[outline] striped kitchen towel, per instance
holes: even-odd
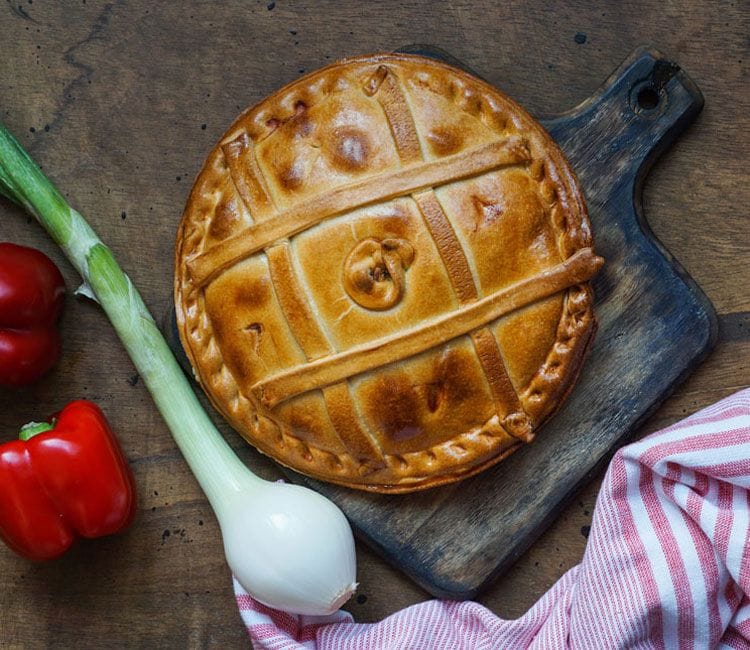
[[[402,610],[375,624],[357,624],[343,611],[325,619],[289,615],[258,605],[234,582],[238,606],[254,647],[262,650],[385,649],[436,649],[465,650],[514,648],[750,648],[750,390],[745,390],[618,451],[610,464],[597,501],[587,547],[581,564],[568,571],[527,613],[515,620],[502,620],[478,603],[431,600]]]

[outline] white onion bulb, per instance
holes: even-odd
[[[356,589],[356,561],[353,535],[345,516],[332,502],[312,490],[291,484],[262,482],[252,480],[231,498],[224,497],[216,512],[222,532],[227,562],[238,582],[255,599],[270,607],[297,614],[324,615],[333,613],[349,599]]]

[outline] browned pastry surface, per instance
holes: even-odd
[[[537,428],[560,404],[576,379],[595,327],[589,281],[603,261],[594,254],[584,202],[567,162],[544,130],[517,105],[495,89],[461,71],[419,56],[378,55],[346,60],[299,79],[241,115],[209,155],[191,193],[177,236],[175,299],[180,336],[198,379],[214,404],[248,441],[290,468],[327,481],[380,492],[401,492],[443,484],[480,471],[532,439]]]

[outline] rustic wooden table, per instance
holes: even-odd
[[[711,356],[642,428],[645,434],[750,384],[750,192],[746,167],[750,151],[750,95],[748,90],[750,11],[742,2],[568,2],[493,3],[489,1],[369,3],[350,1],[179,3],[10,0],[0,6],[0,116],[111,247],[155,314],[165,313],[171,302],[173,236],[192,180],[204,156],[238,112],[300,74],[347,55],[391,49],[416,41],[442,46],[539,115],[567,109],[590,94],[637,44],[653,44],[682,65],[705,93],[706,107],[698,120],[654,168],[645,187],[644,206],[651,228],[706,292],[720,315],[719,343]],[[69,297],[63,319],[64,357],[54,372],[36,387],[0,395],[0,441],[10,440],[23,422],[44,416],[76,397],[92,398],[104,408],[121,439],[137,478],[140,506],[134,526],[122,536],[81,544],[57,562],[33,565],[0,548],[0,647],[244,647],[248,642],[235,606],[214,517],[105,317],[95,305]],[[479,600],[505,618],[517,617],[582,556],[600,478],[596,476],[529,552]],[[429,596],[363,546],[359,547],[360,594],[347,606],[359,621],[372,621]],[[7,202],[0,202],[0,239],[35,246],[47,252],[62,268],[70,291],[78,285],[77,275],[37,224]],[[279,472],[222,424],[222,430],[250,467],[270,479]]]

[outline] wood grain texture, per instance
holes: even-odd
[[[142,0],[82,3],[17,0],[0,4],[0,116],[108,242],[156,315],[171,305],[172,242],[187,192],[204,156],[238,112],[299,75],[343,56],[396,48],[408,42],[428,41],[450,51],[537,115],[557,112],[580,103],[638,44],[651,43],[680,63],[703,91],[707,105],[699,118],[655,166],[644,184],[644,212],[655,234],[703,288],[719,312],[719,343],[710,357],[642,427],[641,434],[657,429],[750,383],[750,232],[746,207],[750,202],[746,166],[750,141],[750,97],[740,90],[747,84],[750,18],[742,2],[660,2],[598,3],[588,0],[552,3],[536,0],[524,3],[413,1],[388,4],[325,0],[294,2],[239,2],[157,5]],[[0,394],[0,436],[7,441],[21,423],[55,410],[74,396],[94,398],[107,412],[134,467],[141,503],[135,525],[126,535],[82,545],[56,563],[33,566],[0,549],[0,647],[248,647],[235,607],[215,520],[107,321],[94,305],[69,298],[63,320],[65,356],[53,374],[37,386],[11,395]],[[599,479],[592,475],[591,482],[514,566],[479,599],[503,617],[517,617],[582,555]],[[360,621],[375,620],[428,595],[360,544],[359,563],[360,594],[348,607]],[[35,223],[6,202],[0,202],[0,239],[37,246],[59,262],[71,290],[78,285],[76,275]],[[267,477],[279,476],[276,467],[250,449],[221,422],[219,426],[250,467]]]

